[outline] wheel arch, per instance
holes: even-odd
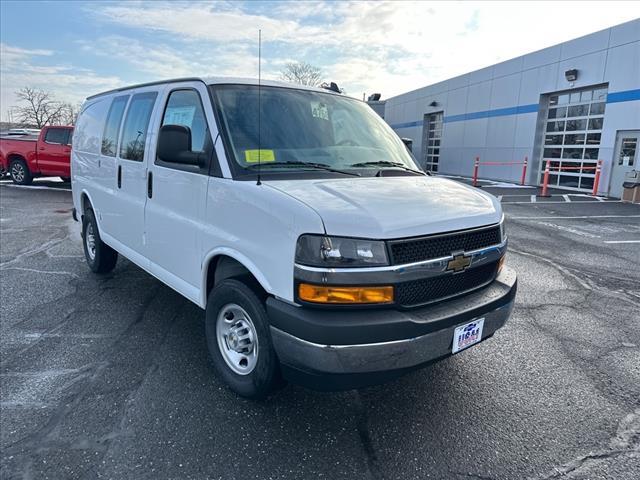
[[[90,208],[94,211],[99,231],[102,232],[101,220],[96,210],[95,205],[92,198],[90,193],[86,189],[82,189],[80,193],[79,200],[79,205],[80,209],[79,212],[79,220],[82,224],[82,220],[87,209]]]
[[[266,295],[272,292],[271,285],[264,275],[256,265],[245,256],[235,250],[228,248],[220,248],[214,250],[207,255],[203,263],[203,273],[201,295],[201,305],[205,307],[211,290],[216,284],[225,279],[250,276],[255,283],[253,286],[261,290],[259,293]]]
[[[27,163],[27,162],[26,158],[22,154],[14,152],[11,152],[6,155],[7,163],[8,164],[9,164],[14,160],[21,160]]]

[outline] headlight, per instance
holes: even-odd
[[[301,235],[298,240],[295,261],[299,264],[318,267],[352,267],[383,266],[389,264],[384,241],[314,235]]]

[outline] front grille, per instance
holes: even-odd
[[[495,261],[488,264],[473,268],[457,274],[447,274],[437,277],[412,281],[398,284],[395,290],[395,300],[397,304],[406,307],[416,306],[437,301],[478,288],[487,284],[494,280],[497,272],[498,261]]]
[[[417,262],[449,256],[454,252],[462,251],[467,252],[501,243],[500,226],[489,227],[489,228],[418,238],[393,241],[389,242],[392,264],[396,265]]]

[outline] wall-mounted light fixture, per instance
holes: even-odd
[[[577,80],[578,76],[578,70],[576,69],[571,69],[566,71],[565,72],[565,77],[568,82],[573,82]]]
[[[438,106],[438,103],[436,101],[432,101],[429,105],[430,107],[434,107]]]

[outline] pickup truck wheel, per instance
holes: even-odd
[[[21,159],[15,159],[10,162],[9,173],[14,183],[20,185],[28,185],[32,183],[33,178],[31,174],[25,161]]]
[[[84,252],[87,263],[94,273],[107,273],[113,270],[117,261],[118,253],[110,247],[101,241],[96,220],[95,215],[92,209],[87,209],[83,217],[83,228],[82,232]]]
[[[268,318],[263,302],[259,298],[245,283],[234,279],[227,279],[218,284],[210,293],[206,309],[206,335],[209,352],[216,372],[235,393],[248,398],[262,399],[280,384],[279,364],[271,341]]]

